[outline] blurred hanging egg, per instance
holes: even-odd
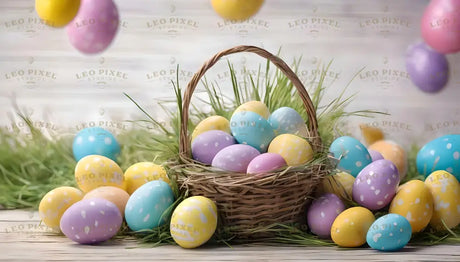
[[[289,133],[290,134],[294,134],[303,137],[308,137],[308,131],[305,122],[298,112],[292,108],[288,107],[282,107],[277,109],[269,116],[268,120],[270,124],[273,128],[276,135]]]
[[[334,140],[330,146],[329,151],[332,153],[333,157],[339,161],[337,167],[340,170],[347,172],[356,177],[361,170],[370,163],[372,162],[371,156],[366,148],[361,142],[354,138],[349,136],[343,136]]]
[[[230,121],[230,125],[231,133],[238,143],[250,145],[258,150],[262,153],[267,151],[268,146],[275,136],[273,129],[267,120],[260,115],[256,113],[249,111],[240,111],[233,114]]]
[[[212,130],[199,134],[196,139],[192,142],[191,147],[193,159],[205,164],[211,164],[213,159],[218,152],[224,148],[231,145],[235,144],[236,140],[229,134],[223,131],[219,130]]]
[[[453,53],[460,51],[460,1],[456,0],[434,0],[429,3],[424,12],[421,23],[421,28],[422,36],[426,43],[439,52],[444,54]]]
[[[61,231],[70,239],[81,244],[93,244],[108,240],[109,239],[117,234],[122,224],[123,220],[122,216],[117,206],[108,200],[99,198],[95,198],[93,199],[85,199],[76,203],[66,210],[61,219],[60,224]]]
[[[170,225],[170,233],[176,243],[183,248],[195,248],[204,244],[212,237],[217,227],[217,207],[213,201],[203,196],[194,196],[184,199],[175,209],[172,215]]]
[[[80,6],[80,0],[35,0],[35,8],[38,15],[43,21],[46,24],[53,27],[62,27],[68,24],[76,16]]]
[[[81,0],[81,6],[75,18],[67,27],[67,33],[70,43],[79,51],[86,54],[93,54],[102,52],[111,44],[117,32],[119,23],[119,16],[117,8],[113,0]]]
[[[127,202],[130,196],[129,195],[126,191],[117,187],[109,186],[103,186],[94,189],[85,194],[86,195],[82,198],[84,199],[88,199],[99,198],[105,199],[115,204],[118,208],[122,216],[124,216],[124,210]]]
[[[191,137],[191,141],[193,142],[196,137],[202,133],[212,130],[220,130],[225,132],[229,134],[231,133],[230,128],[230,124],[229,120],[224,117],[215,115],[206,118],[197,124],[197,125],[193,131]]]
[[[370,145],[376,142],[377,141],[382,140],[384,139],[384,135],[380,128],[375,127],[367,124],[361,124],[359,125],[361,132],[361,133],[367,145]]]
[[[130,195],[137,189],[144,184],[151,181],[156,180],[161,180],[169,184],[170,182],[169,177],[168,179],[167,173],[163,166],[156,164],[152,162],[139,162],[132,165],[125,171],[124,176],[126,190]]]
[[[106,157],[98,155],[90,155],[84,157],[79,161],[77,163],[75,169],[75,178],[78,186],[84,193],[88,192],[98,187],[103,186],[114,186],[119,188],[124,189],[124,185],[123,172],[121,168],[112,160]]]
[[[410,222],[412,229],[412,233],[421,232],[430,222],[433,212],[433,198],[429,189],[422,180],[411,180],[400,186],[395,196],[392,201],[389,209],[389,213],[395,213],[403,216]]]
[[[353,187],[353,200],[359,204],[371,210],[377,210],[381,209],[390,203],[396,193],[400,180],[397,168],[391,161],[383,159],[371,163],[361,170],[361,171],[356,178]]]
[[[77,162],[82,158],[89,155],[101,155],[109,158],[116,161],[119,154],[121,150],[119,145],[116,139],[111,132],[102,128],[98,127],[89,127],[91,128],[86,128],[78,132],[74,138],[72,148],[74,157]]]
[[[381,153],[375,150],[368,149],[368,151],[371,157],[372,161],[381,160],[379,159],[384,159],[384,158]]]
[[[225,19],[232,20],[243,20],[247,19],[256,14],[263,4],[264,0],[211,0],[212,7],[216,13]]]
[[[373,213],[367,209],[363,207],[353,207],[348,209],[347,209],[338,215],[334,221],[331,228],[331,237],[334,243],[342,247],[357,247],[361,246],[366,243],[366,235],[370,227],[375,220]]]
[[[43,223],[54,230],[59,230],[60,220],[65,211],[71,206],[75,203],[79,201],[83,198],[83,192],[76,188],[65,186],[61,186],[63,187],[58,187],[50,191],[44,195],[40,202],[38,210],[39,211],[39,215]]]
[[[355,177],[346,172],[338,172],[338,173],[331,175],[325,177],[322,182],[318,191],[323,192],[332,193],[336,195],[342,199],[342,200],[347,201],[352,200],[352,193],[353,185],[355,181]]]
[[[379,140],[368,147],[369,150],[374,150],[380,152],[384,159],[392,161],[397,167],[400,179],[404,178],[407,172],[408,165],[408,161],[406,151],[400,145],[395,142],[388,140]]]
[[[327,193],[322,195],[318,198],[314,200],[308,209],[307,214],[307,219],[308,225],[312,233],[322,238],[326,238],[330,237],[332,224],[338,215],[345,210],[345,206],[338,196],[331,193]]]
[[[147,183],[138,188],[129,198],[125,208],[125,219],[127,224],[131,230],[136,231],[155,228],[164,224],[169,218],[168,208],[174,203],[174,195],[172,189],[166,182],[159,180],[155,180]]]
[[[265,119],[268,120],[269,116],[270,116],[270,112],[266,105],[262,102],[258,101],[250,101],[244,103],[237,107],[233,113],[234,114],[240,112],[252,112],[257,114],[261,116]]]
[[[313,159],[314,154],[311,146],[307,140],[301,137],[291,134],[282,134],[275,137],[270,144],[268,150],[269,153],[276,153],[282,156],[286,162],[288,166],[297,166],[302,165]]]
[[[382,251],[396,251],[402,249],[410,240],[412,236],[412,232],[411,225],[408,220],[404,217],[398,214],[387,214],[380,217],[372,224],[367,233],[366,239],[369,246],[374,249]]]
[[[451,229],[460,224],[460,184],[454,176],[446,171],[439,170],[435,171],[426,178],[425,183],[429,189],[433,197],[434,203],[434,208],[433,215],[429,225],[437,231],[447,231],[446,227]]]
[[[212,166],[227,171],[243,173],[246,173],[249,163],[257,156],[261,154],[258,150],[251,146],[243,144],[235,144],[226,147],[218,152],[215,156],[212,162]]]
[[[422,147],[417,154],[416,161],[417,171],[426,177],[434,171],[439,170],[444,170],[454,175],[460,182],[460,134],[453,134],[449,135],[445,135],[432,140]]]
[[[282,167],[286,166],[286,162],[282,156],[278,154],[274,153],[264,153],[257,156],[248,164],[247,171],[248,174],[254,174],[267,173],[273,171]]]
[[[439,53],[427,46],[423,41],[419,43],[410,45],[406,53],[406,68],[412,82],[422,91],[432,93],[440,91],[447,83],[449,78],[449,69],[448,62],[444,54]]]

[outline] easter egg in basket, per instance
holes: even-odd
[[[196,137],[202,133],[212,130],[220,130],[225,132],[229,134],[231,133],[230,128],[230,124],[229,120],[222,116],[215,115],[206,118],[199,122],[194,129],[191,136],[191,141],[193,142]]]
[[[298,166],[304,164],[313,159],[314,154],[311,146],[307,140],[301,137],[291,134],[283,134],[276,136],[270,144],[268,151],[270,153],[276,153],[282,156],[286,160],[287,165],[292,166]]]
[[[258,150],[251,146],[243,144],[235,144],[226,147],[217,153],[212,161],[212,166],[227,171],[243,173],[247,171],[248,166],[251,161],[261,153]]]
[[[258,150],[262,153],[267,151],[269,145],[275,136],[275,134],[272,127],[268,121],[260,115],[251,111],[240,111],[233,114],[230,121],[230,128],[233,136],[238,143],[250,145]]]
[[[248,174],[257,174],[270,172],[280,168],[286,166],[286,162],[282,156],[278,154],[274,153],[264,153],[257,156],[248,164],[247,171]]]
[[[211,164],[215,156],[219,151],[228,146],[232,145],[236,143],[235,139],[229,134],[223,131],[219,130],[211,130],[200,134],[193,141],[191,146],[193,159],[205,164]]]
[[[244,112],[253,112],[263,117],[263,118],[268,120],[270,115],[270,111],[264,103],[260,101],[252,100],[254,101],[249,101],[244,103],[237,107],[233,113]]]
[[[282,134],[288,133],[297,135],[303,137],[307,137],[308,134],[307,127],[303,118],[297,111],[292,108],[288,107],[282,107],[275,110],[270,116],[268,120],[277,135]]]

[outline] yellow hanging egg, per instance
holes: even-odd
[[[373,127],[366,124],[362,124],[358,127],[360,127],[361,133],[365,141],[366,145],[370,145],[380,140],[382,140],[384,139],[384,135],[381,129],[377,128],[378,127]]]
[[[170,233],[176,243],[184,248],[194,248],[200,246],[208,241],[215,232],[217,225],[217,207],[213,201],[203,196],[193,196],[182,201],[174,210],[171,218],[170,227]]]
[[[348,209],[347,209],[338,215],[334,221],[331,228],[331,237],[334,242],[338,245],[342,247],[358,247],[363,245],[366,241],[366,236],[369,229],[372,224],[375,220],[373,213],[369,210],[363,207],[353,207]]]
[[[98,187],[103,186],[114,186],[123,189],[125,188],[123,178],[123,172],[116,162],[106,157],[98,155],[88,155],[78,161],[75,170],[75,177],[78,187],[85,193],[90,191]]]
[[[338,172],[338,173],[325,177],[322,182],[320,187],[320,191],[326,193],[332,193],[338,196],[343,200],[352,200],[352,193],[353,185],[355,181],[355,177],[350,174],[346,172]]]
[[[207,131],[214,130],[221,130],[225,132],[230,134],[231,133],[230,128],[230,124],[229,120],[224,117],[215,115],[206,118],[200,122],[198,124],[193,131],[191,137],[191,141],[192,141],[199,135]]]
[[[448,172],[443,170],[438,170],[430,174],[425,180],[425,184],[429,189],[433,197],[434,203],[434,208],[433,215],[429,225],[438,231],[442,231],[446,230],[446,226],[451,229],[460,224],[460,184],[454,176]]]
[[[211,0],[212,7],[222,18],[232,20],[244,20],[249,18],[255,14],[259,10],[265,0]]]
[[[286,162],[288,166],[298,166],[304,164],[313,159],[313,150],[311,146],[307,140],[298,136],[291,134],[283,134],[275,137],[271,142],[268,149],[268,153],[277,153],[283,157]]]
[[[233,114],[237,114],[235,113],[240,112],[248,111],[256,113],[261,116],[265,119],[268,120],[269,116],[270,116],[270,112],[266,105],[262,102],[258,101],[250,101],[240,105],[240,106],[236,108]]]
[[[168,177],[165,169],[160,165],[155,164],[152,162],[140,162],[130,166],[125,172],[124,175],[126,190],[130,195],[138,188],[144,184],[153,180],[161,180],[169,184],[171,183]]]
[[[35,0],[35,8],[38,15],[44,22],[46,24],[53,27],[62,27],[68,24],[76,15],[79,9],[80,5],[80,0]]]
[[[377,151],[377,152],[381,153],[384,158],[391,161],[397,168],[400,176],[400,180],[404,178],[407,172],[408,163],[406,151],[398,144],[392,141],[386,140],[380,140],[368,146],[368,149]]]
[[[60,220],[63,214],[70,206],[79,201],[83,198],[83,192],[76,188],[67,186],[63,186],[54,189],[45,194],[41,200],[39,206],[39,215],[43,223],[49,227],[55,230],[60,230]]]
[[[395,213],[405,217],[411,225],[412,231],[413,233],[420,232],[429,224],[433,213],[433,198],[429,189],[422,180],[411,180],[400,186],[390,205],[389,213]]]

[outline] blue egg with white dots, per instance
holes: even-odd
[[[409,222],[405,217],[398,214],[394,214],[390,213],[379,218],[371,225],[368,231],[366,236],[366,240],[368,244],[371,248],[376,249],[382,251],[396,251],[402,249],[410,241],[412,234],[412,230],[411,226]]]
[[[120,153],[120,146],[116,139],[112,133],[102,128],[98,127],[90,127],[82,130],[78,132],[74,139],[72,148],[74,157],[77,162],[82,158],[89,155],[101,155],[111,159],[117,162],[117,158]]]
[[[445,135],[432,140],[423,146],[418,152],[416,160],[417,171],[426,177],[430,175],[433,172],[439,170],[444,170],[450,173],[456,177],[459,182],[460,180],[460,134],[451,134],[449,135]]]
[[[233,136],[239,144],[246,144],[251,146],[255,148],[262,153],[267,152],[268,146],[275,136],[274,130],[268,121],[264,118],[258,114],[251,111],[241,111],[233,114],[230,121],[230,126],[231,132]]]
[[[143,185],[133,192],[127,202],[125,209],[125,219],[128,226],[131,230],[136,231],[156,228],[164,224],[168,221],[170,214],[169,208],[174,202],[174,194],[169,184],[161,180],[153,180]]]
[[[372,158],[367,149],[360,141],[352,137],[348,136],[343,136],[334,140],[330,146],[329,150],[332,156],[338,161],[337,168],[350,174],[355,177],[357,176],[362,169],[372,162]]]
[[[294,109],[289,107],[282,107],[275,110],[270,116],[268,120],[273,128],[276,135],[283,134],[293,134],[304,137],[308,135],[307,127],[304,120],[300,114]]]

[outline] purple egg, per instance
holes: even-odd
[[[390,203],[396,193],[396,191],[400,181],[400,177],[396,167],[390,160],[381,159],[373,162],[363,168],[356,178],[354,183],[352,192],[353,196],[353,200],[362,206],[372,210],[378,210],[384,207]]]
[[[449,76],[449,69],[448,62],[444,54],[439,53],[431,48],[423,42],[422,42],[409,46],[406,55],[406,69],[413,83],[420,89],[425,92],[433,93],[439,91],[447,84]]]
[[[338,196],[332,193],[326,193],[321,196],[313,201],[309,208],[307,212],[307,219],[308,225],[311,231],[316,235],[323,238],[327,238],[330,237],[331,227],[333,223],[336,218],[341,212],[345,210],[345,206]]]
[[[113,203],[105,199],[99,198],[95,198],[91,199],[84,199],[74,204],[65,211],[60,221],[60,226],[62,233],[72,240],[81,244],[93,244],[107,240],[117,234],[122,224],[123,218],[117,206]]]
[[[214,158],[212,162],[212,166],[219,168],[226,171],[245,173],[249,164],[256,156],[260,155],[259,151],[253,147],[245,144],[235,144],[224,148],[217,153]]]
[[[375,150],[368,149],[368,151],[371,157],[372,161],[374,161],[384,159],[384,158],[381,153]]]
[[[280,155],[276,153],[264,153],[257,156],[248,164],[247,171],[248,174],[253,174],[266,173],[277,169],[287,165],[287,164],[283,157]]]
[[[101,52],[109,46],[117,33],[119,21],[119,16],[117,8],[115,4],[112,0],[81,0],[81,4],[78,13],[71,23],[67,27],[67,33],[70,43],[79,51],[86,54],[93,54]]]
[[[223,131],[219,130],[211,130],[203,133],[197,136],[193,141],[191,146],[193,159],[194,159],[205,164],[211,164],[214,157],[219,151],[228,146],[235,144],[236,140],[229,134]]]

